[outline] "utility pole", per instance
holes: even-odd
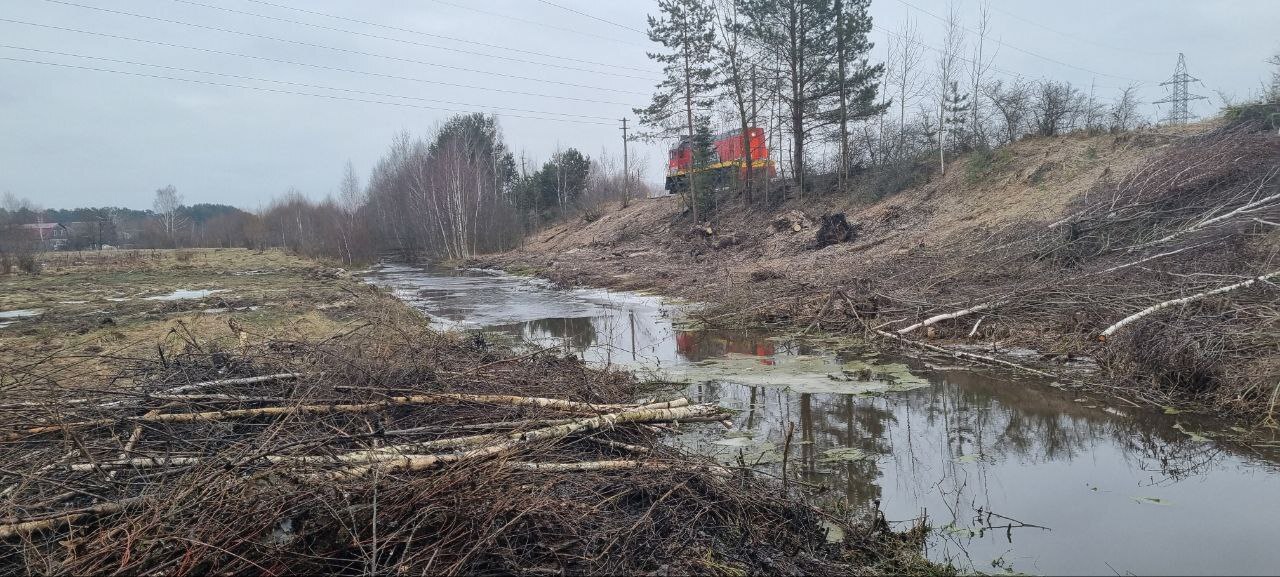
[[[1192,100],[1199,100],[1206,99],[1206,97],[1188,93],[1188,87],[1191,82],[1199,82],[1198,78],[1190,76],[1186,67],[1184,53],[1179,53],[1178,61],[1173,76],[1168,80],[1159,85],[1169,87],[1170,95],[1165,99],[1152,104],[1171,104],[1171,108],[1166,119],[1167,124],[1187,124],[1193,117],[1190,112],[1188,104]]]
[[[757,185],[753,177],[757,174],[755,170],[756,153],[752,149],[749,138],[748,148],[744,153],[746,158],[747,204],[751,203],[753,199],[753,190]],[[751,67],[751,94],[750,98],[751,106],[749,129],[757,129],[758,117],[757,84],[757,65],[753,63]],[[768,179],[767,172],[762,170],[759,174],[762,179]]]
[[[629,170],[628,139],[628,118],[621,118],[622,126],[621,128],[623,136],[624,162],[624,175],[623,173],[624,186],[623,209],[629,205],[630,195],[630,182],[631,176]]]

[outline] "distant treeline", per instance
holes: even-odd
[[[352,263],[367,262],[389,253],[404,259],[462,259],[475,254],[517,247],[526,234],[551,221],[567,218],[595,219],[606,202],[646,194],[635,170],[630,176],[630,187],[615,160],[603,154],[593,159],[572,147],[556,153],[540,167],[532,168],[517,160],[504,141],[495,117],[479,113],[455,116],[419,138],[406,132],[396,136],[363,185],[349,161],[336,194],[316,201],[292,188],[256,213],[220,204],[185,204],[182,194],[172,185],[157,190],[151,211],[109,207],[47,210],[6,193],[0,207],[0,255],[49,250],[77,250],[110,247],[146,248],[239,247],[258,249],[278,246],[303,255]]]

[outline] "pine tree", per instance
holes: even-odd
[[[714,140],[709,121],[706,117],[696,117],[695,122],[696,126],[693,138],[691,142],[691,176],[694,172],[705,170],[720,159],[714,147]],[[715,193],[709,193],[695,198],[695,222],[697,222],[697,214],[702,214],[704,219],[709,219],[713,211],[715,203]],[[709,180],[706,184],[709,190],[714,190],[715,183]]]
[[[696,139],[695,110],[712,105],[710,95],[715,86],[713,10],[705,0],[659,0],[660,17],[648,16],[650,41],[661,44],[667,51],[647,54],[650,58],[664,65],[664,79],[656,86],[657,90],[649,107],[634,110],[643,124],[657,128],[668,136],[683,133],[691,143]],[[690,171],[688,178],[689,203],[692,208],[694,221],[698,221],[698,200],[701,184],[696,173]]]
[[[836,76],[835,42],[837,29],[834,8],[831,0],[743,0],[745,12],[750,19],[750,32],[753,38],[767,53],[766,61],[777,61],[780,69],[774,71],[781,79],[778,96],[788,110],[791,136],[792,173],[798,190],[803,193],[806,185],[805,145],[814,128],[812,120],[822,115],[822,100],[833,93],[831,88]]]
[[[968,128],[970,105],[970,95],[966,93],[962,94],[958,89],[958,82],[954,81],[950,83],[950,88],[945,96],[943,108],[944,112],[943,122],[946,135],[953,148],[961,150],[967,149],[971,143]]]
[[[836,15],[835,44],[836,72],[832,89],[834,93],[835,109],[827,114],[837,125],[837,136],[839,140],[839,181],[843,189],[845,178],[852,164],[849,148],[849,123],[878,115],[888,108],[890,102],[876,103],[880,80],[884,73],[884,64],[869,65],[867,56],[875,46],[867,37],[872,28],[872,20],[867,11],[871,0],[834,0],[833,11]]]

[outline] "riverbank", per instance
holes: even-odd
[[[0,331],[6,425],[0,436],[0,567],[47,574],[240,572],[413,573],[946,573],[918,555],[924,530],[894,534],[881,522],[858,523],[818,511],[772,484],[665,446],[663,425],[724,418],[717,407],[682,399],[646,400],[631,375],[594,368],[551,352],[516,354],[481,337],[435,332],[414,309],[341,270],[281,254],[210,250],[54,254],[40,274],[2,278],[3,311],[25,311]]]
[[[926,174],[921,183],[877,199],[824,196],[794,197],[770,208],[727,200],[710,223],[689,223],[678,197],[638,200],[590,222],[561,223],[528,240],[520,250],[478,259],[475,264],[542,276],[561,284],[652,291],[716,305],[703,320],[719,324],[772,323],[797,331],[828,331],[885,340],[887,344],[1047,375],[1063,383],[1103,390],[1136,404],[1220,415],[1250,426],[1275,427],[1280,366],[1280,333],[1273,307],[1275,259],[1280,243],[1280,194],[1273,168],[1280,163],[1280,138],[1251,124],[1219,122],[1119,135],[1031,138],[989,154],[973,153],[957,160],[945,175]],[[842,213],[854,225],[834,243],[819,241],[822,216]]]

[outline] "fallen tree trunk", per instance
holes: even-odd
[[[1265,282],[1272,278],[1280,277],[1280,270],[1269,273],[1241,282],[1177,299],[1165,301],[1149,307],[1122,319],[1100,333],[1099,340],[1104,341],[1126,325],[1164,309],[1197,301],[1212,296],[1248,287],[1259,282]]]
[[[1139,244],[1131,247],[1130,251],[1136,250],[1150,246],[1162,244],[1184,235],[1196,232],[1226,221],[1236,216],[1244,215],[1263,208],[1268,208],[1273,203],[1280,203],[1280,192],[1260,199],[1250,202],[1224,214],[1198,222],[1186,228],[1178,230],[1159,239]],[[1258,191],[1262,190],[1276,173],[1273,172],[1263,179],[1258,186]]]
[[[423,470],[448,462],[491,456],[508,452],[520,446],[540,441],[564,437],[575,433],[630,423],[660,421],[675,421],[690,417],[706,417],[720,412],[719,408],[707,404],[671,409],[645,409],[606,414],[566,424],[520,433],[507,442],[471,450],[460,454],[440,455],[402,456],[378,464],[344,468],[315,475],[316,481],[335,481],[361,477],[377,468],[386,472]]]
[[[0,540],[21,536],[26,536],[39,532],[54,529],[86,517],[93,517],[120,512],[145,502],[148,497],[136,497],[118,501],[108,502],[73,511],[58,513],[49,516],[38,518],[29,518],[25,520],[16,520],[0,525]]]
[[[440,393],[399,397],[367,403],[351,404],[321,404],[267,407],[186,413],[149,414],[137,417],[112,418],[35,427],[5,436],[5,440],[16,440],[28,435],[56,432],[73,428],[108,425],[122,422],[183,423],[214,422],[239,419],[269,416],[346,413],[368,413],[396,406],[431,404],[447,402],[468,402],[541,408],[584,413],[599,413],[603,411],[635,409],[635,404],[595,404],[547,398],[498,395]],[[679,406],[681,399],[651,404],[652,407]]]
[[[988,356],[945,348],[909,339],[900,335],[881,330],[874,330],[877,334],[902,343],[953,356],[958,358],[1007,367],[1050,378],[1058,378],[1056,375],[1018,364]]]
[[[958,318],[974,313],[990,309],[1003,304],[1008,300],[1000,299],[1002,300],[991,301],[966,309],[949,313],[937,315],[915,324],[896,331],[898,335],[905,335],[915,330],[935,324],[942,321]]]
[[[367,464],[413,458],[427,458],[440,456],[418,454],[423,451],[472,447],[494,442],[525,442],[546,438],[566,436],[575,432],[600,428],[596,420],[614,416],[614,424],[676,421],[686,418],[705,418],[718,412],[714,406],[698,405],[691,407],[677,407],[673,409],[655,409],[639,408],[619,413],[613,413],[590,419],[580,419],[526,432],[475,435],[396,445],[336,454],[310,455],[263,455],[245,460],[243,464],[259,461],[271,464],[290,465]],[[216,460],[205,457],[184,456],[180,457],[140,457],[93,463],[78,463],[66,465],[68,470],[79,472],[106,470],[161,468],[192,466],[210,463]],[[620,447],[634,447],[619,443]]]
[[[249,377],[206,381],[164,389],[153,394],[178,394],[217,386],[254,384],[264,382],[284,380],[293,380],[308,376],[304,373],[281,373]]]

